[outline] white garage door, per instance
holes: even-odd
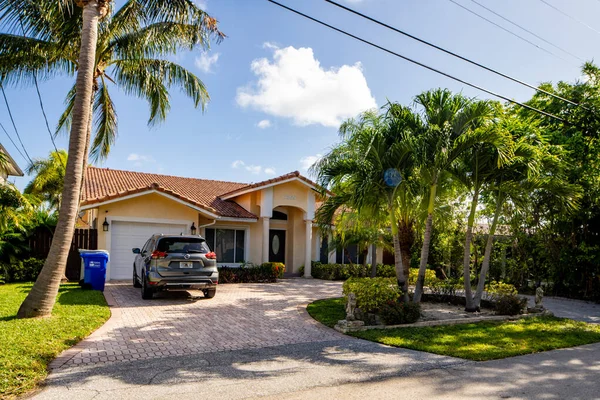
[[[131,248],[142,248],[148,239],[155,233],[174,234],[186,233],[187,229],[187,225],[173,224],[149,223],[118,221],[113,221],[110,226],[111,234],[110,265],[110,279],[114,280],[125,279],[132,279],[134,255]]]

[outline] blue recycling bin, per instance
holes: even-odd
[[[109,260],[109,253],[104,250],[80,250],[80,255],[84,264],[84,287],[90,287],[94,290],[104,291],[106,276],[107,263]]]

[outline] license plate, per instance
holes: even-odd
[[[193,268],[193,262],[180,262],[180,268]]]

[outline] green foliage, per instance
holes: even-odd
[[[7,282],[20,282],[35,281],[44,265],[44,260],[33,258],[29,258],[24,260],[15,262],[7,265],[3,265],[4,273]]]
[[[493,300],[499,297],[506,296],[516,296],[518,292],[514,285],[502,282],[493,281],[485,287],[485,290],[491,298]]]
[[[14,187],[10,185],[6,185],[2,184],[0,187],[0,209],[11,208],[16,209],[22,207],[23,203],[22,196],[20,196],[18,192]]]
[[[405,302],[390,302],[381,307],[379,315],[386,325],[408,324],[417,322],[420,317],[421,308],[419,303]]]
[[[522,298],[516,295],[505,294],[496,296],[495,301],[495,310],[496,314],[501,315],[518,315],[522,313],[525,309],[527,305],[527,298]]]
[[[276,282],[278,278],[282,277],[285,270],[285,265],[281,263],[265,263],[261,265],[255,265],[251,263],[247,263],[237,267],[219,267],[219,283],[269,283]]]
[[[412,327],[384,330],[370,330],[352,333],[353,336],[387,345],[478,361],[484,361],[571,347],[592,343],[600,342],[600,326],[596,324],[589,324],[572,320],[549,317],[536,317],[504,322],[486,322],[428,327]]]
[[[36,159],[27,167],[26,172],[29,175],[34,175],[33,179],[28,184],[24,189],[24,193],[31,194],[47,202],[51,209],[58,211],[60,204],[67,161],[68,156],[66,150],[60,150],[56,151],[52,151],[47,159]]]
[[[308,305],[307,310],[311,317],[323,324],[329,327],[333,328],[338,321],[345,319],[346,315],[345,308],[345,298],[335,298],[331,299],[318,300]]]
[[[101,292],[81,290],[77,284],[61,285],[51,318],[16,319],[16,313],[32,286],[31,284],[7,284],[0,286],[0,332],[2,332],[2,344],[0,348],[0,398],[12,398],[31,390],[46,377],[48,364],[63,351],[76,344],[103,324],[110,316],[110,311]]]
[[[395,279],[385,278],[352,278],[343,283],[343,293],[346,297],[350,293],[356,294],[357,305],[364,313],[376,312],[381,309],[384,305],[390,302],[396,302],[399,298],[401,294]]]

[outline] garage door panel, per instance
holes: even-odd
[[[186,233],[187,226],[182,224],[168,224],[119,221],[113,221],[111,225],[110,273],[110,279],[131,279],[133,264],[135,256],[132,252],[132,248],[142,248],[146,242],[155,233],[174,234]]]

